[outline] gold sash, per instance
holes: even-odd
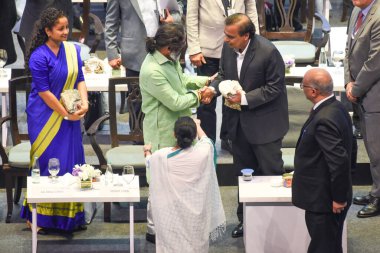
[[[34,161],[34,157],[40,157],[46,149],[50,144],[58,132],[60,128],[63,118],[60,114],[55,111],[53,111],[50,117],[36,139],[32,145],[30,155],[31,166]],[[62,91],[69,89],[73,89],[77,78],[78,72],[77,56],[77,52],[74,44],[63,42],[65,50],[68,72],[66,81]]]

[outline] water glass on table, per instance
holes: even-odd
[[[130,184],[134,179],[135,176],[134,167],[130,165],[123,166],[122,177],[124,181],[127,185],[127,191],[128,189]]]
[[[52,183],[56,183],[58,182],[58,178],[57,176],[60,170],[60,164],[58,159],[56,158],[50,158],[48,164],[48,170],[50,174],[52,177]]]

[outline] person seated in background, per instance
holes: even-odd
[[[144,154],[147,159],[148,169],[150,173],[150,193],[153,218],[155,222],[156,239],[156,252],[172,252],[208,252],[210,237],[213,241],[225,231],[226,220],[218,185],[215,167],[216,152],[213,143],[206,135],[200,126],[200,121],[186,116],[180,118],[175,122],[174,133],[176,140],[176,146],[161,149],[151,154],[151,145],[144,145]],[[196,140],[195,146],[191,145]]]

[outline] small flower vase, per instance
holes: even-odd
[[[293,55],[285,55],[284,57],[285,73],[288,74],[291,72],[291,68],[294,67],[295,67],[295,60]]]
[[[83,190],[87,190],[92,188],[92,180],[90,179],[88,180],[83,180],[85,181],[81,180],[80,183],[80,189]]]

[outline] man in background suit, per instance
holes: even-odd
[[[241,105],[241,111],[230,109],[227,126],[232,143],[233,158],[234,164],[239,174],[242,168],[254,168],[255,174],[264,175],[280,175],[284,172],[281,149],[283,136],[287,133],[289,127],[288,108],[286,89],[284,80],[285,72],[284,62],[279,52],[271,42],[255,33],[255,27],[248,16],[241,13],[230,15],[225,21],[225,41],[222,51],[218,80],[211,84],[219,93],[218,86],[221,80],[238,80],[245,94],[239,93],[227,99],[229,102]],[[237,214],[240,223],[232,232],[232,237],[239,237],[243,235],[243,205],[239,203]]]
[[[71,35],[71,30],[73,23],[72,0],[26,0],[26,3],[20,25],[19,34],[25,39],[26,49],[28,47],[34,27],[35,22],[38,20],[40,15],[42,11],[50,7],[54,7],[55,8],[63,11],[67,16],[69,20],[70,33],[69,38]]]
[[[345,67],[345,78],[347,98],[352,102],[358,104],[361,127],[363,138],[370,162],[370,167],[373,183],[371,191],[368,195],[355,197],[353,201],[356,204],[365,206],[358,212],[357,216],[361,218],[371,217],[380,214],[380,133],[379,129],[380,121],[380,40],[380,0],[353,0],[354,8],[351,17],[348,32],[348,36],[346,48]]]
[[[297,143],[294,162],[295,168],[292,186],[292,201],[295,206],[305,210],[305,220],[311,239],[308,249],[308,253],[316,252],[333,253],[342,252],[342,234],[345,217],[350,206],[352,197],[351,170],[350,172],[352,141],[352,125],[350,116],[342,104],[333,96],[333,82],[329,73],[323,69],[315,68],[306,72],[301,86],[307,99],[311,101],[314,105],[311,113],[304,125]]]
[[[172,15],[166,10],[166,18],[159,17],[157,6],[157,0],[133,0],[129,1],[121,0],[110,0],[107,4],[105,27],[105,39],[107,56],[111,67],[116,69],[123,65],[126,69],[126,76],[138,76],[140,71],[141,65],[147,54],[145,47],[145,41],[146,37],[154,37],[160,23],[182,22],[179,12]],[[120,30],[120,49],[118,45],[118,38]]]
[[[224,27],[224,21],[227,16],[235,13],[246,13],[255,25],[257,32],[259,29],[258,19],[255,0],[238,0],[234,1],[226,0],[195,0],[189,1],[186,19],[187,31],[188,47],[191,63],[197,67],[197,74],[204,76],[211,76],[218,72],[223,42],[224,35],[223,31]],[[212,139],[215,144],[216,138],[216,98],[209,104],[202,104],[197,110],[197,116],[201,121],[201,125],[208,137]],[[222,148],[231,151],[231,144],[228,138],[227,119],[226,107],[223,104],[222,111],[223,113],[220,136]]]
[[[16,61],[17,57],[13,41],[12,30],[16,22],[17,18],[16,6],[14,0],[0,0],[0,33],[2,37],[0,40],[0,49],[6,49],[8,58],[6,64],[7,65],[11,64]]]

